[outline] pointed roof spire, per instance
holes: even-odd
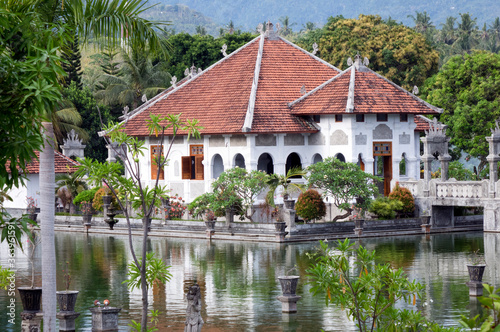
[[[274,32],[273,24],[269,21],[266,24],[266,29],[265,36],[270,40],[276,40],[278,39],[278,35],[275,30]]]

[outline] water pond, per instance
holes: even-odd
[[[345,312],[334,306],[326,306],[323,297],[315,297],[310,294],[305,271],[312,262],[307,253],[312,252],[318,247],[317,243],[283,245],[277,244],[180,239],[153,238],[148,242],[149,247],[161,256],[171,268],[172,278],[164,287],[155,287],[150,293],[151,309],[160,310],[159,331],[183,331],[186,306],[185,294],[187,289],[196,280],[202,289],[204,331],[345,331],[356,331],[354,324],[346,318]],[[417,304],[427,317],[444,325],[457,325],[461,314],[477,313],[480,308],[475,299],[469,299],[466,283],[468,279],[466,265],[470,258],[470,252],[476,249],[485,254],[487,265],[484,281],[494,284],[498,287],[500,271],[497,259],[500,255],[500,234],[486,234],[476,232],[448,234],[361,239],[361,244],[376,251],[381,260],[389,262],[395,267],[402,267],[411,279],[416,279],[425,285],[425,299]],[[127,331],[130,320],[140,321],[141,291],[129,292],[122,282],[126,279],[127,265],[131,260],[127,237],[108,235],[89,235],[70,233],[56,233],[57,269],[57,288],[63,290],[63,270],[67,261],[72,278],[70,288],[80,290],[76,310],[82,314],[77,320],[77,331],[90,331],[91,317],[89,310],[95,299],[109,299],[112,305],[122,307],[120,315],[120,331]],[[298,314],[281,314],[281,303],[275,298],[282,293],[277,277],[296,264],[300,278],[297,294],[303,297],[298,303]],[[16,285],[28,285],[29,265],[25,255],[20,251],[16,251]],[[21,306],[17,297],[16,327],[8,324],[6,315],[0,315],[0,325],[3,331],[19,331]],[[0,247],[0,264],[7,266],[7,247],[4,242]],[[0,293],[0,307],[5,309],[11,299],[3,289]],[[40,251],[37,247],[35,270],[40,271]],[[133,245],[140,247],[140,241],[136,238]],[[37,272],[37,285],[41,283]]]

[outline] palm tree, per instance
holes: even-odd
[[[206,33],[206,28],[200,25],[199,25],[197,26],[196,27],[196,34],[203,36],[206,35],[207,31]]]
[[[121,36],[124,42],[131,45],[143,45],[147,43],[151,49],[157,50],[166,55],[167,51],[163,42],[157,34],[156,29],[163,30],[160,23],[153,23],[138,16],[147,8],[142,0],[1,0],[0,7],[22,19],[31,18],[30,32],[47,37],[52,50],[61,50],[62,44],[69,44],[75,41],[69,36],[76,36],[76,30],[84,44],[92,37],[104,36],[106,44],[116,44],[121,41],[116,38]],[[54,167],[53,125],[49,122],[41,122],[44,129],[44,144],[40,151],[40,162],[41,222],[43,226],[41,230],[42,252],[42,282],[44,293],[42,304],[44,309],[43,330],[47,332],[56,332],[56,273],[54,234],[54,216],[55,212],[54,195],[55,182]],[[143,303],[142,331],[146,331],[147,325],[147,293]],[[45,119],[50,119],[54,110],[51,103],[45,103]],[[63,75],[61,68],[56,65],[50,68],[52,76]],[[53,94],[53,98],[60,98],[60,94]],[[57,56],[49,53],[48,56]],[[48,86],[39,88],[52,88]]]
[[[461,14],[461,22],[458,23],[458,38],[456,42],[459,48],[464,52],[469,53],[471,50],[475,42],[474,38],[477,31],[476,18],[472,19],[469,13]]]
[[[303,29],[301,29],[301,32],[308,32],[316,29],[316,24],[314,23],[309,21],[302,25]]]
[[[292,23],[290,22],[290,18],[287,16],[283,16],[285,17],[281,17],[279,20],[282,25],[281,29],[282,31],[282,35],[285,36],[286,36],[293,32],[292,31],[291,27],[292,27],[295,25],[297,25],[297,23]]]
[[[407,18],[412,18],[415,24],[415,31],[416,31],[425,35],[427,31],[434,27],[433,23],[431,21],[430,16],[425,12],[427,11],[421,12],[416,11],[416,17],[412,15],[408,15]]]
[[[51,114],[51,121],[53,124],[53,128],[55,137],[59,145],[63,144],[63,140],[71,130],[74,130],[83,141],[87,141],[89,137],[88,133],[86,131],[79,127],[82,123],[82,119],[80,114],[71,102],[67,100],[63,100],[58,103],[55,109]]]
[[[296,183],[291,181],[292,178],[303,177],[308,173],[300,167],[294,167],[289,169],[286,175],[276,174],[271,174],[267,184],[269,186],[269,190],[266,195],[266,201],[269,205],[274,206],[274,195],[276,190],[280,185],[283,189],[282,194],[284,199],[288,199],[289,194],[293,192],[303,192],[305,189],[305,185],[300,183]]]
[[[105,89],[96,92],[95,97],[100,100],[109,105],[114,105],[118,104],[122,106],[131,105],[133,110],[141,104],[143,95],[150,98],[167,88],[171,79],[171,75],[162,69],[163,63],[159,62],[153,66],[150,56],[151,51],[132,47],[132,53],[130,57],[126,52],[122,52],[123,64],[121,72],[124,76],[109,75],[105,74],[102,79]]]
[[[455,42],[457,38],[456,33],[455,23],[457,19],[456,17],[449,16],[448,18],[447,16],[445,23],[441,25],[440,39],[447,45],[451,45]]]

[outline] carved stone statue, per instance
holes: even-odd
[[[190,287],[188,292],[186,296],[188,301],[188,305],[186,311],[186,315],[185,328],[184,332],[200,332],[204,322],[201,316],[201,305],[202,307],[200,287],[196,283]]]

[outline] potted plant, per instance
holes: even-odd
[[[81,209],[83,220],[84,225],[87,225],[91,223],[92,215],[92,204],[91,202],[83,201],[81,204]]]
[[[27,207],[27,212],[31,220],[36,221],[37,219],[37,211],[38,209],[37,200],[30,196],[28,196],[26,197]]]
[[[276,190],[280,185],[283,189],[282,194],[285,205],[287,209],[294,209],[294,200],[289,200],[289,195],[293,192],[303,192],[305,188],[305,184],[296,183],[292,182],[291,178],[303,177],[307,174],[306,171],[299,167],[295,167],[289,169],[286,175],[276,174],[272,174],[267,181],[267,185],[269,186],[269,190],[266,196],[266,200],[268,201],[270,205],[274,206],[274,195]]]
[[[284,220],[283,212],[282,208],[276,207],[271,214],[273,218],[275,218],[276,221],[274,223],[276,231],[277,232],[284,232],[286,227],[286,223]]]
[[[469,276],[471,282],[482,282],[482,280],[484,272],[486,266],[485,263],[483,255],[479,255],[479,249],[478,249],[474,251],[473,250],[472,255],[471,264],[467,265]]]
[[[214,212],[210,210],[209,210],[205,212],[205,223],[207,227],[207,230],[214,231],[215,229],[216,218]]]
[[[40,307],[42,294],[42,288],[38,287],[34,287],[35,281],[34,256],[37,247],[40,242],[40,237],[33,229],[31,226],[31,230],[28,234],[28,244],[27,248],[23,248],[23,252],[25,252],[29,262],[31,273],[31,285],[28,287],[19,287],[17,288],[19,292],[23,306],[24,312],[29,313],[36,313],[40,311]]]
[[[292,267],[292,268],[285,272],[285,276],[279,276],[278,279],[279,279],[282,291],[282,296],[278,296],[277,299],[282,302],[282,312],[293,313],[297,311],[296,303],[301,297],[296,294],[297,287],[299,278],[301,278],[297,275],[288,276],[288,275],[292,270],[296,270],[296,266]]]
[[[80,291],[68,290],[71,283],[71,275],[69,271],[69,261],[66,261],[66,269],[62,271],[64,272],[63,278],[66,291],[56,291],[58,305],[60,311],[70,312],[74,312],[74,310],[76,303],[77,296]]]

